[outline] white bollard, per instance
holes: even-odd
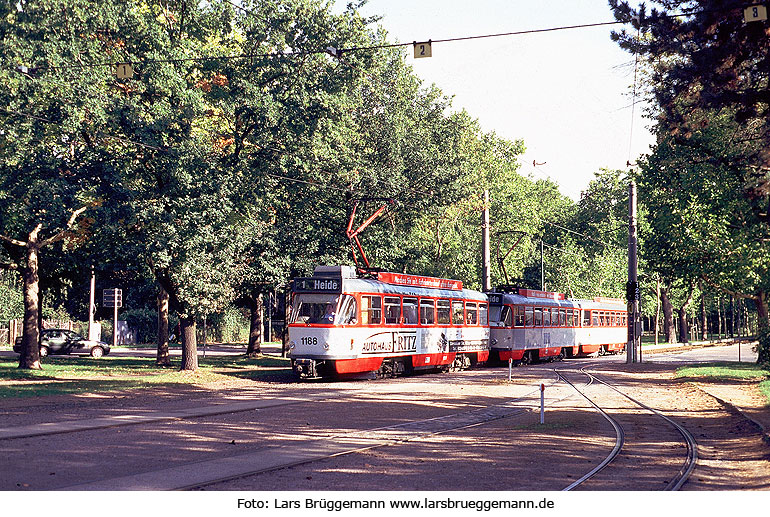
[[[541,397],[540,419],[540,425],[544,424],[544,396],[545,384],[541,383],[540,387]]]
[[[512,379],[512,358],[509,358],[508,365],[508,380],[511,381]]]

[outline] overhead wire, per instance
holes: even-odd
[[[214,56],[194,56],[182,58],[150,59],[71,64],[55,66],[37,67],[36,70],[59,70],[67,68],[78,69],[101,67],[111,67],[128,62],[133,65],[192,62],[199,61],[217,61],[262,58],[303,56],[328,53],[328,48],[294,51],[282,51]],[[543,33],[618,25],[623,25],[630,23],[633,19],[579,24],[496,33],[435,39],[427,40],[433,43],[439,43],[456,42]],[[417,41],[410,42],[403,42],[374,45],[356,46],[336,49],[341,53],[413,46]],[[711,10],[695,10],[663,16],[667,18],[675,18],[689,16],[701,13],[736,9],[734,7]],[[254,12],[236,4],[229,0],[223,1],[248,14],[254,15]],[[640,20],[639,27],[644,23]]]

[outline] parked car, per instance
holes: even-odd
[[[94,358],[98,358],[110,353],[110,347],[106,342],[87,340],[75,332],[65,329],[43,329],[40,333],[40,356],[44,357],[50,354],[87,354]],[[13,350],[17,353],[21,353],[22,336],[16,338]]]

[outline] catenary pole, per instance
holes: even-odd
[[[637,362],[637,352],[636,348],[638,339],[637,333],[638,329],[637,321],[639,316],[638,283],[637,240],[637,191],[635,182],[631,181],[629,185],[629,226],[628,249],[628,282],[627,287],[628,323],[627,363],[633,363]]]
[[[482,279],[483,291],[487,292],[491,291],[491,281],[490,266],[491,262],[490,243],[490,229],[489,206],[489,202],[490,198],[489,194],[489,190],[484,190],[483,195],[482,226]]]

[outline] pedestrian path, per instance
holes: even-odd
[[[194,408],[170,411],[154,411],[137,414],[127,414],[99,417],[90,419],[50,422],[16,427],[0,428],[0,440],[18,438],[22,438],[122,426],[208,416],[248,411],[306,402],[326,398],[329,394],[308,394],[302,397],[280,397],[241,402],[226,403]]]

